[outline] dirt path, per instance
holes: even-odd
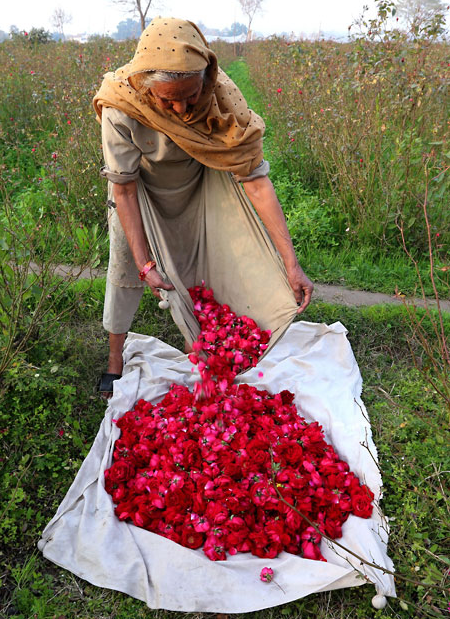
[[[313,299],[319,300],[340,305],[355,307],[370,306],[381,304],[393,304],[400,305],[403,303],[401,298],[394,295],[350,289],[337,285],[316,283],[314,292]],[[74,268],[67,265],[59,265],[55,270],[55,274],[65,277],[70,274],[77,274],[80,279],[88,279],[100,277],[104,277],[107,273],[101,269],[86,269],[79,274]],[[441,309],[450,313],[450,301],[444,300],[440,300]],[[416,298],[414,301],[417,306],[422,307],[426,306],[422,298]],[[430,307],[436,307],[436,301],[432,299],[427,301]]]
[[[319,299],[331,303],[354,307],[365,306],[370,306],[380,304],[394,304],[401,305],[403,302],[401,297],[392,296],[383,293],[363,291],[350,289],[340,286],[328,284],[320,284],[316,283],[313,298]],[[450,301],[440,300],[441,309],[450,313]],[[420,307],[425,307],[425,302],[421,297],[414,300],[416,305]],[[436,300],[426,300],[430,307],[436,307]]]

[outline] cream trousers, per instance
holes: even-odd
[[[134,317],[145,289],[144,287],[133,288],[129,287],[127,288],[114,285],[107,277],[103,316],[103,327],[109,332],[115,334],[125,333],[129,331]]]

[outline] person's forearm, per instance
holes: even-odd
[[[297,260],[295,252],[282,209],[276,195],[270,179],[267,176],[243,183],[244,188],[247,195],[267,230],[271,239],[282,258],[287,269],[292,268],[297,265]]]
[[[146,263],[150,260],[150,253],[145,235],[138,202],[137,197],[136,183],[133,181],[124,185],[114,184],[114,200],[116,204],[117,212],[118,216],[134,258],[138,270],[141,271]]]
[[[301,313],[309,304],[314,287],[312,283],[303,271],[298,262],[281,207],[275,193],[272,183],[267,176],[243,183],[247,195],[266,228],[271,239],[282,258],[285,265],[288,279],[299,307],[297,312]]]
[[[140,212],[137,196],[136,183],[132,182],[124,185],[114,184],[114,197],[118,215],[134,258],[138,270],[141,274],[144,267],[151,258]],[[167,290],[173,290],[174,288],[170,282],[163,278],[156,268],[149,268],[141,278],[149,287],[157,298],[161,299],[160,289]]]

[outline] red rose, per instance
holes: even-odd
[[[275,490],[264,481],[253,484],[250,491],[251,498],[254,504],[261,507],[266,506],[272,506],[277,503],[278,503],[278,499],[275,498],[276,493]]]
[[[120,460],[113,463],[109,470],[109,476],[112,482],[117,483],[129,480],[135,475],[135,468],[129,461]]]
[[[342,533],[341,524],[336,520],[331,519],[327,518],[323,526],[324,531],[327,536],[333,539],[337,539],[342,537]]]
[[[194,440],[188,440],[183,443],[183,466],[188,469],[197,468],[201,466],[202,459],[199,446]]]
[[[326,561],[326,559],[321,555],[319,545],[312,543],[313,542],[304,541],[301,545],[303,557],[307,559]]]
[[[297,465],[302,462],[303,458],[303,450],[301,446],[295,441],[286,440],[280,443],[282,444],[276,446],[274,450],[275,457],[275,461],[284,461],[288,464],[293,465]]]
[[[124,501],[118,504],[115,509],[115,513],[120,520],[125,520],[131,518],[137,510],[137,506],[134,504],[133,500],[127,500],[129,501]]]
[[[372,501],[373,495],[369,490],[370,494],[366,491],[369,489],[362,489],[366,487],[362,487],[361,492],[352,495],[351,499],[351,503],[352,513],[356,516],[363,518],[369,518],[371,515],[373,510]]]
[[[283,405],[289,405],[293,403],[294,398],[294,394],[293,394],[287,390],[282,390],[284,391],[281,391],[279,395],[280,395]]]
[[[185,510],[181,510],[177,507],[170,505],[170,507],[167,507],[164,512],[164,517],[167,523],[169,523],[172,525],[180,525],[184,522],[185,518]]]
[[[177,543],[181,543],[181,534],[175,527],[168,523],[161,521],[157,532],[161,535]]]
[[[278,556],[278,555],[283,549],[282,545],[277,543],[271,543],[263,547],[258,546],[252,547],[252,553],[261,558],[267,558],[272,559]]]
[[[265,525],[264,529],[271,542],[280,544],[282,546],[289,544],[291,539],[290,535],[286,532],[284,523],[280,520],[272,520]]]
[[[145,497],[136,497],[133,502],[133,506],[137,509],[131,516],[133,523],[137,526],[150,529],[151,531],[150,523],[158,518],[159,510],[151,504],[151,502]]]
[[[352,499],[348,494],[344,493],[343,493],[339,495],[339,506],[342,511],[350,511],[352,508]]]
[[[215,502],[211,501],[208,505],[206,509],[205,515],[209,521],[217,525],[222,524],[227,520],[229,516],[229,512],[227,508],[223,504],[219,502]]]
[[[196,531],[191,524],[187,524],[182,527],[181,540],[181,544],[186,547],[193,549],[199,548],[203,545],[205,538],[204,534]]]
[[[204,552],[208,558],[214,561],[219,560],[226,560],[226,553],[224,544],[222,540],[213,535],[209,535],[206,540],[203,549]]]
[[[241,526],[233,530],[230,530],[227,536],[227,546],[233,547],[237,547],[241,545],[247,538],[250,532],[249,528],[244,524]],[[228,524],[232,521],[228,521],[227,525]]]
[[[112,494],[113,502],[117,504],[123,501],[127,500],[129,492],[124,483],[120,484],[119,484],[117,488],[113,489]]]
[[[152,453],[150,446],[150,441],[143,441],[133,446],[132,452],[138,467],[142,467],[147,466],[151,457]]]
[[[291,531],[298,531],[302,524],[303,520],[302,516],[300,516],[297,512],[290,508],[288,508],[285,518],[287,527]]]
[[[193,501],[192,497],[192,493],[187,486],[185,490],[184,486],[182,489],[171,492],[168,496],[167,501],[171,508],[176,509],[179,513],[184,514],[188,508],[191,508]]]

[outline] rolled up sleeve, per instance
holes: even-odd
[[[113,183],[120,184],[125,184],[137,179],[139,176],[139,166],[142,154],[140,149],[135,145],[132,139],[132,133],[133,123],[137,122],[127,116],[122,112],[113,108],[104,108],[102,114],[102,137],[103,153],[105,165],[101,170],[100,174]]]
[[[263,177],[268,175],[270,171],[270,166],[269,162],[263,159],[261,162],[248,176],[244,177],[234,174],[233,175],[234,180],[238,182],[245,182],[253,180],[257,178]]]

